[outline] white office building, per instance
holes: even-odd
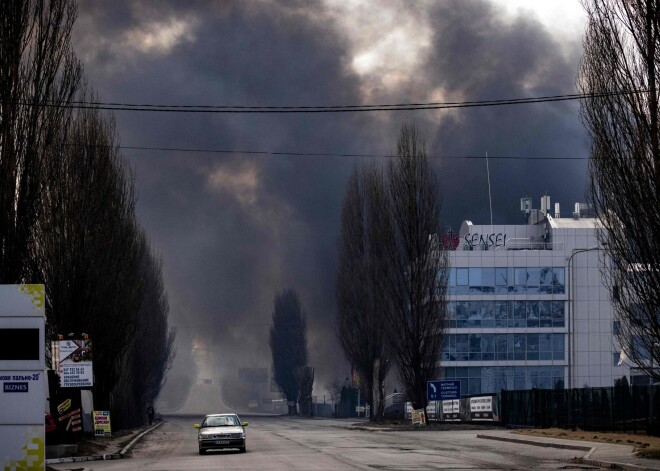
[[[445,342],[438,365],[441,379],[460,379],[462,394],[496,393],[502,389],[571,388],[613,386],[615,379],[630,375],[630,368],[623,361],[613,331],[616,327],[609,293],[602,280],[600,266],[604,259],[596,234],[597,222],[585,204],[576,204],[575,211],[563,218],[559,216],[559,206],[555,205],[554,217],[550,212],[550,197],[543,196],[540,210],[531,209],[531,198],[521,199],[521,209],[525,223],[518,225],[475,225],[468,221],[463,221],[459,234],[444,235],[443,243],[452,249],[450,259],[448,326]]]

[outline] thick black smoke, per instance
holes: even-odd
[[[132,103],[222,105],[322,105],[435,101],[441,95],[444,101],[476,100],[573,93],[579,49],[560,45],[537,21],[520,17],[511,22],[485,0],[431,2],[431,7],[407,12],[407,18],[432,28],[431,43],[422,53],[419,66],[405,72],[396,84],[376,86],[352,70],[353,50],[340,21],[319,2],[155,2],[126,0],[113,2],[81,2],[75,34],[77,51],[102,100]],[[339,213],[346,180],[356,159],[340,157],[266,156],[125,150],[134,168],[139,198],[138,211],[145,228],[164,258],[166,286],[172,306],[171,319],[182,339],[193,337],[211,352],[214,374],[227,374],[239,366],[270,366],[268,334],[275,291],[290,287],[297,290],[308,314],[311,365],[317,368],[317,385],[346,377],[348,369],[334,335],[334,280]],[[588,145],[574,103],[526,105],[438,112],[289,115],[226,115],[117,112],[116,118],[123,145],[209,149],[391,154],[401,122],[414,120],[427,138],[429,156],[462,156],[585,157]],[[546,191],[565,206],[583,198],[586,162],[490,160],[495,222],[516,222],[518,198],[528,194],[536,199]],[[485,223],[489,217],[485,160],[433,160],[444,192],[444,222],[456,229],[463,218]]]
[[[565,216],[572,210],[572,203],[584,200],[586,160],[569,161],[537,160],[541,158],[571,157],[586,158],[588,154],[588,142],[583,128],[579,121],[577,102],[558,102],[499,107],[478,108],[440,116],[431,125],[432,153],[454,156],[492,156],[489,162],[493,202],[494,221],[520,222],[518,199],[524,196],[532,196],[537,208],[541,194],[550,194],[553,202],[560,202]],[[581,51],[575,48],[568,53],[539,23],[522,18],[506,21],[488,3],[454,0],[439,3],[431,13],[431,22],[435,27],[432,51],[426,64],[424,75],[430,87],[440,87],[450,97],[460,96],[469,101],[559,95],[573,92],[575,88],[575,74]],[[489,222],[486,161],[482,160],[443,161],[439,172],[445,193],[446,220],[453,222],[470,217],[479,222]],[[498,156],[526,157],[531,160],[496,160]]]

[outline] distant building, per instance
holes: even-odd
[[[572,217],[559,218],[559,206],[555,205],[555,217],[550,214],[550,198],[544,195],[540,210],[532,209],[531,198],[521,200],[521,209],[525,223],[518,225],[476,225],[464,220],[458,234],[445,234],[442,241],[450,250],[450,273],[448,291],[448,327],[439,365],[440,378],[460,380],[462,394],[496,393],[502,389],[565,388],[612,386],[617,378],[630,375],[631,369],[621,359],[621,352],[613,332],[616,327],[609,292],[603,283],[600,265],[603,261],[603,253],[596,236],[597,220],[587,204],[576,204]],[[633,383],[647,378],[632,377]]]

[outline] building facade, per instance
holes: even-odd
[[[557,204],[555,217],[551,216],[549,197],[543,197],[541,210],[531,209],[531,199],[522,199],[521,208],[526,223],[518,225],[475,225],[465,220],[458,234],[445,235],[443,242],[450,250],[447,326],[445,341],[438,366],[441,378],[449,380],[460,380],[462,394],[496,393],[503,389],[570,388],[612,386],[617,379],[630,374],[630,368],[621,359],[621,352],[614,335],[614,313],[609,293],[602,280],[601,267],[604,257],[596,235],[597,219],[588,213],[586,205],[577,205],[572,217],[560,218]]]

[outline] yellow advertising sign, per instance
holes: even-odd
[[[111,437],[111,430],[110,415],[109,411],[92,411],[94,434],[97,437]]]

